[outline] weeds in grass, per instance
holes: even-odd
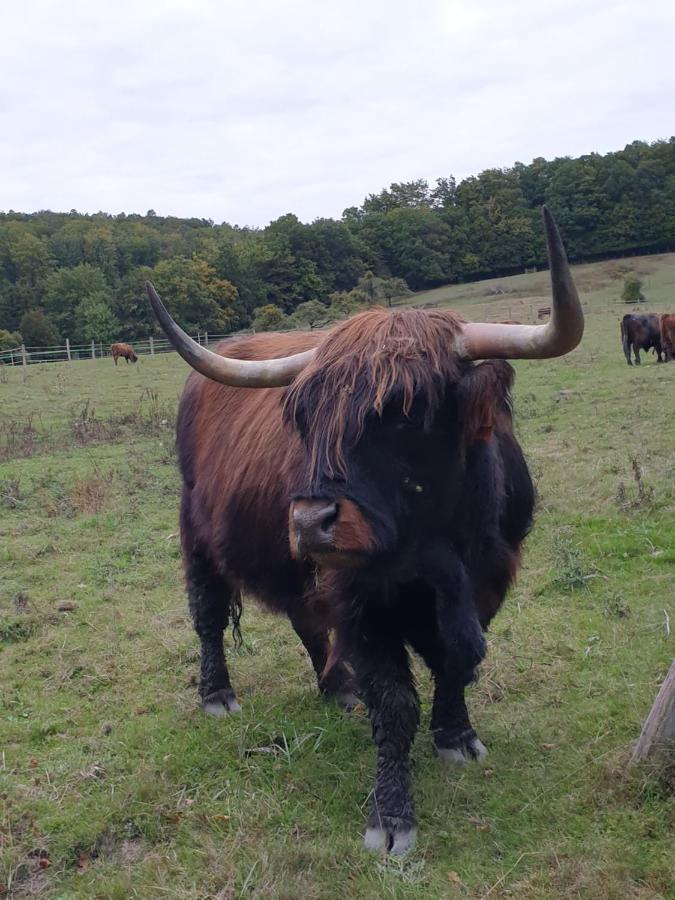
[[[589,571],[580,548],[561,530],[553,535],[552,546],[554,562],[554,569],[553,584],[565,591],[572,591],[586,586],[589,580],[598,574],[594,571]]]
[[[96,443],[115,439],[118,433],[109,422],[96,417],[95,409],[91,404],[89,398],[71,425],[72,436],[77,445],[84,446],[90,443]]]
[[[12,479],[0,480],[0,503],[10,509],[16,509],[25,505],[25,500],[22,494],[19,479],[13,478]]]
[[[44,435],[44,428],[37,426],[42,424],[40,418],[31,413],[22,421],[17,419],[8,421],[0,424],[0,461],[21,457],[30,457],[34,455],[42,444]]]
[[[541,414],[541,410],[538,405],[536,395],[532,392],[527,392],[519,395],[515,412],[518,420],[523,420],[536,417]]]
[[[33,623],[29,620],[10,618],[0,622],[0,642],[12,643],[27,640],[33,632]]]
[[[132,410],[122,417],[111,417],[110,422],[119,425],[131,426],[136,434],[152,435],[173,430],[175,426],[176,411],[174,403],[161,402],[158,392],[150,388],[145,388]]]
[[[631,612],[629,604],[624,600],[622,596],[613,592],[611,592],[603,598],[603,611],[606,617],[611,618],[626,618],[630,616]]]
[[[30,414],[25,420],[15,419],[0,424],[0,461],[33,456],[37,453],[70,448],[74,444],[79,447],[174,431],[176,415],[175,402],[161,402],[158,392],[150,388],[146,388],[130,411],[121,415],[98,416],[91,399],[87,399],[79,411],[69,423],[67,435],[45,429],[40,417]],[[57,377],[57,392],[65,393],[65,382]]]
[[[637,455],[633,454],[630,459],[634,489],[629,491],[623,479],[619,482],[616,495],[616,503],[621,510],[626,511],[650,506],[654,503],[655,496],[653,487],[645,482],[642,466]]]

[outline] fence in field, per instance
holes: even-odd
[[[67,339],[65,344],[45,347],[32,347],[23,345],[9,350],[0,351],[0,365],[15,365],[24,366],[37,363],[60,362],[84,359],[95,359],[111,356],[110,344],[94,341],[83,344],[73,344]],[[172,352],[173,348],[167,339],[151,337],[144,341],[134,341],[132,345],[136,355],[154,356],[161,353]],[[211,334],[207,332],[200,332],[191,336],[203,346],[216,342],[231,335]]]

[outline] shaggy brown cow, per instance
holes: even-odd
[[[635,365],[641,365],[639,351],[654,348],[658,362],[662,362],[661,355],[662,350],[661,345],[660,318],[658,314],[626,314],[622,319],[620,327],[623,349],[628,365],[632,365],[630,353],[632,347],[635,358]]]
[[[661,345],[666,360],[673,360],[675,357],[675,314],[662,314],[660,317],[660,323]]]
[[[419,721],[419,703],[409,665],[408,647],[420,654],[432,671],[435,683],[431,725],[440,758],[456,764],[483,757],[487,751],[471,725],[463,695],[487,649],[483,632],[501,604],[518,568],[520,545],[531,524],[535,492],[522,453],[513,433],[509,395],[514,372],[505,359],[554,357],[571,351],[581,339],[584,318],[554,221],[545,210],[553,295],[551,321],[539,326],[469,323],[451,311],[370,310],[323,332],[257,335],[224,342],[215,354],[192,341],[170,317],[151,284],[147,288],[155,312],[171,343],[198,373],[190,374],[178,409],[177,444],[182,477],[181,536],[190,611],[201,642],[200,693],[205,710],[219,716],[239,709],[223,654],[223,632],[231,620],[237,637],[242,594],[257,596],[269,608],[286,613],[312,659],[320,690],[350,706],[360,694],[369,710],[379,760],[364,843],[371,849],[402,853],[414,845],[416,833],[409,756]]]
[[[138,358],[132,346],[127,343],[115,343],[111,345],[111,353],[116,366],[117,364],[118,358],[125,358],[127,365],[130,361],[133,363],[137,362]]]

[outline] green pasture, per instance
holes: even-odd
[[[675,363],[658,365],[649,353],[640,368],[626,366],[619,340],[621,278],[631,268],[642,276],[649,309],[675,312],[675,254],[579,266],[574,269],[588,315],[583,345],[563,360],[516,363],[516,428],[538,487],[538,513],[518,582],[490,634],[489,655],[468,700],[478,733],[491,752],[484,766],[446,769],[435,757],[428,729],[431,695],[428,674],[417,667],[424,721],[413,751],[419,846],[403,860],[372,857],[360,845],[376,756],[364,714],[347,715],[317,697],[310,662],[288,622],[247,604],[242,622],[244,646],[228,652],[242,713],[219,721],[205,716],[197,707],[198,643],[187,617],[180,565],[177,517],[179,483],[173,452],[173,416],[187,368],[175,354],[142,358],[136,367],[101,360],[0,369],[0,897],[97,898],[494,898],[586,898],[652,900],[673,896],[672,773],[626,768],[632,746],[673,656],[675,577]],[[537,309],[548,304],[546,273],[536,273],[437,290],[412,297],[414,305],[455,306],[469,318],[536,320]]]

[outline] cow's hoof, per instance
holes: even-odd
[[[319,679],[319,691],[325,697],[337,701],[345,710],[350,711],[357,705],[359,699],[356,695],[354,681],[350,672],[340,660],[327,672],[325,676]]]
[[[213,716],[220,717],[230,714],[239,712],[241,709],[233,689],[221,689],[204,697],[202,705],[204,711]]]
[[[401,829],[378,827],[368,827],[364,839],[364,845],[367,850],[394,855],[403,855],[412,849],[416,844],[417,830],[414,826]]]
[[[455,744],[455,741],[451,746],[437,747],[437,751],[440,758],[445,762],[451,765],[462,765],[472,761],[482,761],[488,754],[488,750],[472,730],[461,735]]]
[[[359,698],[355,693],[348,691],[334,695],[334,698],[345,712],[351,713],[361,702]]]

